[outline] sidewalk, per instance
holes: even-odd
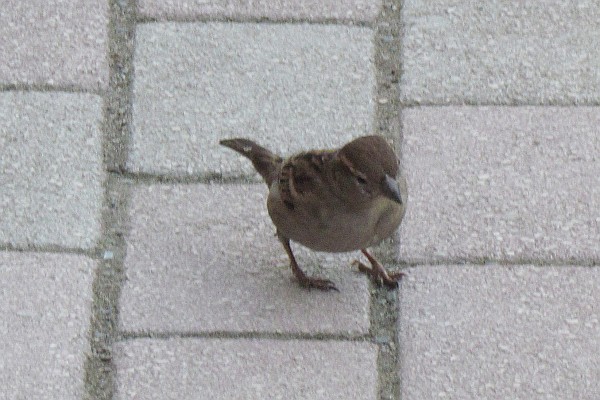
[[[0,387],[0,399],[596,399],[600,398],[600,143],[600,9],[597,1],[496,2],[458,1],[328,0],[232,2],[138,0],[31,2],[8,0],[0,12]],[[298,248],[297,257],[307,271],[332,278],[340,293],[309,292],[296,285],[265,208],[266,190],[246,160],[218,146],[218,139],[242,135],[266,144],[282,155],[303,149],[337,146],[365,133],[378,133],[395,141],[409,182],[409,209],[396,239],[375,250],[390,269],[404,268],[407,274],[397,292],[377,288],[349,265],[358,254],[330,255]]]

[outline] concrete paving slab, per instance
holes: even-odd
[[[570,260],[597,262],[600,258],[600,140],[597,130],[600,122],[600,108],[528,107],[424,107],[403,110],[404,140],[403,153],[410,194],[406,217],[401,228],[399,259],[416,261],[431,260],[497,259],[508,260]]]
[[[103,195],[102,182],[104,178],[102,167],[101,127],[103,115],[101,97],[88,94],[17,92],[0,93],[0,181],[2,189],[0,193],[0,241],[17,247],[58,245],[63,247],[88,249],[94,246],[100,235],[100,218]]]
[[[250,339],[177,339],[163,340],[141,339],[117,343],[114,351],[117,370],[117,399],[141,398],[146,399],[242,399],[246,400],[271,399],[345,399],[377,399],[377,349],[375,345],[364,342],[254,340]]]
[[[136,187],[131,202],[131,231],[129,236],[125,264],[127,278],[121,294],[121,328],[126,331],[151,332],[260,332],[321,333],[359,335],[369,333],[369,281],[349,264],[359,252],[340,255],[317,253],[300,248],[295,251],[299,263],[307,273],[328,277],[335,282],[340,292],[324,292],[301,288],[294,279],[283,247],[274,236],[275,230],[266,212],[266,185],[153,185]]]
[[[447,0],[433,2],[425,0],[406,0],[402,8],[404,32],[402,61],[403,71],[401,83],[402,101],[410,103],[435,104],[477,103],[528,104],[597,104],[600,100],[600,8],[595,0],[572,2],[553,0],[539,2],[525,2],[516,0],[482,3],[476,0],[461,1]]]
[[[140,0],[137,4],[140,15],[149,18],[167,19],[172,18],[191,18],[203,16],[240,19],[249,18],[276,20],[281,21],[302,19],[311,20],[324,20],[331,19],[358,22],[371,22],[375,20],[381,6],[381,1],[354,0],[260,0],[251,2],[243,0],[222,0],[218,2],[179,0],[162,1],[158,0]]]
[[[108,2],[92,0],[31,0],[27,1],[15,0],[3,0],[0,18],[0,84],[17,84],[63,86],[74,86],[94,90],[106,88],[108,81],[107,41],[108,29]]]
[[[89,347],[88,339],[92,293],[92,282],[96,263],[87,257],[67,254],[0,252],[0,355],[0,384],[2,391],[0,399],[81,399],[83,395],[84,379],[84,363]]]
[[[372,29],[363,27],[299,24],[182,23],[153,23],[138,25],[135,61],[132,150],[128,164],[130,171],[174,175],[200,174],[237,176],[241,173],[254,174],[251,165],[217,144],[220,139],[241,136],[253,138],[281,153],[339,145],[371,131],[374,108],[373,101],[374,81]]]
[[[414,400],[439,398],[450,399],[594,399],[600,396],[600,373],[597,356],[600,352],[600,307],[597,299],[600,294],[600,269],[588,267],[545,267],[488,265],[482,266],[445,266],[427,266],[410,269],[399,290],[400,302],[399,338],[401,355],[402,398]]]

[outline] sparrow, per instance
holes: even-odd
[[[366,250],[392,235],[399,226],[405,214],[407,198],[407,183],[400,170],[398,159],[389,143],[383,137],[374,135],[357,138],[338,149],[304,151],[284,159],[252,141],[242,138],[220,140],[220,144],[236,151],[249,159],[269,188],[267,203],[268,212],[277,230],[277,235],[289,258],[292,271],[301,286],[326,290],[338,290],[331,280],[307,276],[298,265],[290,245],[290,240],[316,251],[336,253],[360,250],[369,260],[371,268],[358,261],[353,262],[361,272],[369,274],[376,283],[382,283],[394,289],[402,276],[402,272],[390,273]]]

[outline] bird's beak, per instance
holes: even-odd
[[[395,179],[386,174],[384,179],[382,183],[382,187],[383,195],[388,198],[400,204],[403,204],[400,191],[399,184]]]

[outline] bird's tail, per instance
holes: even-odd
[[[219,142],[222,145],[230,148],[246,157],[252,161],[254,167],[263,178],[269,187],[276,178],[278,169],[283,160],[282,158],[272,153],[272,152],[250,140],[242,138],[236,138],[232,139],[226,139]]]

